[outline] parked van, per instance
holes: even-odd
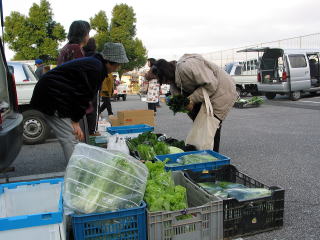
[[[291,100],[296,100],[300,99],[302,93],[308,92],[315,93],[320,90],[320,75],[319,71],[320,63],[319,59],[320,49],[293,49],[271,48],[261,48],[259,49],[247,49],[247,51],[259,51],[263,53],[259,66],[257,79],[258,81],[258,90],[264,93],[268,99],[272,99],[276,97],[276,94],[289,95]]]

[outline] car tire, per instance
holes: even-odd
[[[128,96],[124,95],[122,97],[123,102],[124,101],[126,101],[126,97]]]
[[[276,97],[276,93],[268,92],[269,93],[265,93],[266,98],[270,100],[274,99]]]
[[[36,110],[28,110],[22,113],[23,117],[23,140],[25,144],[36,144],[43,143],[47,138],[50,131],[50,129],[45,120],[44,115],[40,112]]]
[[[295,92],[291,92],[290,98],[292,101],[296,101],[300,99],[301,97],[301,92],[299,91],[293,91]]]

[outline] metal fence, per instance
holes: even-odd
[[[299,49],[320,48],[320,33],[311,34],[292,38],[291,38],[274,41],[270,42],[260,43],[242,47],[231,49],[202,54],[202,56],[211,61],[215,63],[221,67],[224,67],[227,63],[247,61],[251,59],[256,59],[260,56],[256,53],[248,52],[250,53],[241,52],[243,53],[237,53],[237,51],[248,48],[270,47],[289,48]]]

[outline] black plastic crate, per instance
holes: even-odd
[[[284,208],[284,191],[282,188],[273,186],[268,186],[252,178],[245,174],[238,171],[237,168],[232,165],[228,165],[218,169],[203,173],[199,172],[185,171],[186,174],[194,183],[205,182],[225,181],[242,184],[250,188],[266,188],[272,190],[271,196],[267,197],[258,198],[251,200],[243,201],[239,201],[233,198],[229,198],[223,201],[223,209],[224,207],[223,217],[224,239],[228,239],[236,237],[251,235],[280,228],[283,226]]]

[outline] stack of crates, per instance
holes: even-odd
[[[219,202],[223,203],[223,219],[220,225],[223,226],[223,239],[232,239],[238,237],[252,235],[263,232],[278,229],[283,226],[284,208],[284,190],[279,187],[266,185],[237,170],[234,166],[230,164],[230,158],[209,150],[204,151],[198,151],[156,156],[156,160],[163,161],[169,158],[170,160],[165,167],[167,171],[184,171],[185,175],[191,183],[189,184],[188,189],[192,186],[199,189],[194,191],[194,196],[201,195],[201,190],[209,194],[212,202]],[[197,184],[201,182],[215,182],[220,181],[238,183],[250,188],[265,188],[271,190],[271,196],[252,199],[245,201],[239,201],[234,198],[222,199],[211,194]],[[198,154],[207,153],[219,159],[212,162],[184,165],[180,166],[170,165],[170,163],[176,163],[179,157],[189,154]],[[164,230],[161,238],[150,238],[153,239],[182,239],[184,238],[169,238]],[[152,222],[150,219],[150,213],[148,213],[148,219],[149,229]],[[222,239],[220,235],[218,237],[214,234],[211,239]],[[208,239],[205,237],[199,238],[194,236],[193,239]]]
[[[62,190],[63,179],[59,178],[60,179],[52,179],[27,182],[10,183],[0,185],[0,239],[3,240],[15,239],[34,240],[41,240],[45,239],[56,240],[66,240],[65,221],[63,217],[63,209],[61,188]]]

